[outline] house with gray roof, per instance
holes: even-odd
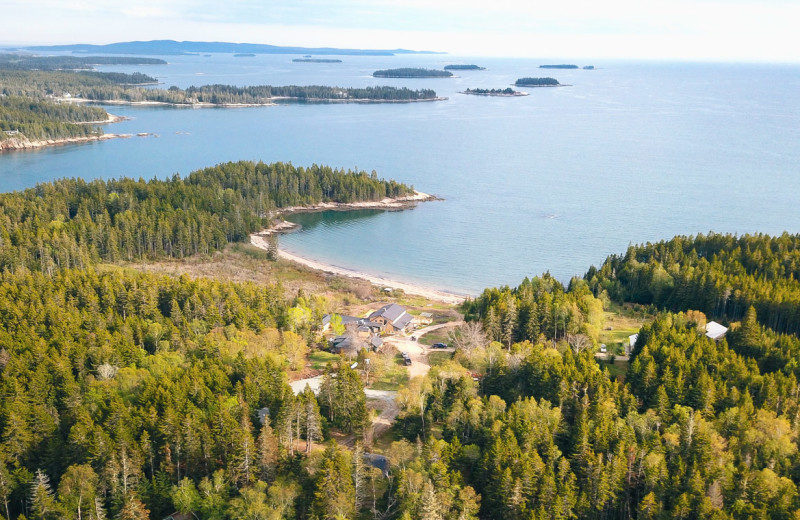
[[[370,314],[368,318],[370,322],[380,323],[385,327],[385,331],[390,333],[395,332],[404,332],[410,327],[413,317],[401,306],[393,303],[384,306]]]

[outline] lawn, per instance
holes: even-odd
[[[638,310],[613,304],[609,311],[605,312],[605,329],[600,332],[598,339],[600,343],[606,344],[610,352],[620,355],[624,355],[624,348],[628,343],[630,335],[638,333],[643,324],[652,321],[653,316],[641,309]]]
[[[339,355],[323,351],[318,350],[311,353],[309,357],[309,361],[311,366],[314,370],[323,370],[328,363],[337,361],[341,358]]]
[[[627,372],[629,368],[629,362],[617,360],[610,364],[605,361],[599,361],[602,368],[607,368],[609,373],[609,377],[615,377],[621,381],[619,382],[624,382]]]
[[[395,363],[388,364],[388,369],[376,379],[370,388],[377,390],[397,391],[401,386],[406,385],[409,379],[407,368],[402,363],[402,359],[399,354],[396,357]]]
[[[431,367],[441,365],[445,363],[453,357],[453,353],[449,352],[441,352],[431,351],[428,356],[429,363]]]
[[[430,346],[435,343],[439,343],[440,342],[449,344],[449,332],[454,329],[451,327],[446,327],[444,328],[438,329],[428,333],[423,336],[418,338],[418,340],[421,344]]]

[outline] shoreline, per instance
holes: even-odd
[[[370,99],[313,98],[305,98],[285,96],[275,96],[270,98],[271,101],[262,103],[211,103],[207,102],[185,103],[176,103],[157,101],[98,100],[93,100],[82,98],[56,98],[60,101],[66,102],[105,105],[144,106],[165,106],[177,108],[240,108],[255,107],[278,106],[280,101],[288,102],[321,104],[332,103],[352,103],[375,104],[447,101],[448,97],[440,97],[421,99],[400,99],[396,100]]]
[[[279,258],[293,262],[315,270],[340,276],[362,279],[382,288],[402,289],[405,293],[424,297],[424,298],[452,305],[457,305],[463,302],[470,295],[463,295],[419,284],[403,282],[368,273],[334,265],[311,259],[279,248],[277,252]],[[266,250],[268,246],[264,235],[258,234],[252,234],[250,243],[256,247]]]
[[[346,203],[320,203],[310,206],[299,206],[284,208],[270,216],[276,221],[268,228],[250,235],[250,244],[265,250],[269,249],[267,236],[296,231],[300,225],[280,219],[282,215],[332,210],[344,211],[358,209],[380,209],[393,211],[412,208],[421,202],[443,200],[437,197],[416,191],[414,195],[394,198],[387,198],[377,201]],[[400,281],[315,260],[278,248],[277,255],[282,259],[291,261],[312,269],[341,276],[363,279],[377,286],[403,290],[406,293],[422,296],[428,299],[454,305],[462,303],[469,295],[447,291],[424,285]]]
[[[52,146],[90,142],[114,139],[119,138],[131,138],[134,134],[104,134],[100,135],[70,138],[31,141],[27,139],[8,139],[0,142],[0,153],[11,151],[17,151],[28,150]]]

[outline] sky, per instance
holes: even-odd
[[[693,61],[800,62],[800,1],[796,0],[488,0],[90,0],[4,0],[0,20],[0,45],[95,43],[160,39],[261,43],[287,46],[432,50],[463,56],[560,57],[580,58],[689,60]]]

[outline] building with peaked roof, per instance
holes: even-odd
[[[706,336],[715,341],[719,341],[724,338],[728,330],[728,328],[714,321],[712,321],[707,323],[706,328]]]
[[[411,324],[413,317],[401,306],[393,303],[384,306],[370,314],[368,318],[370,322],[375,322],[384,325],[385,331],[390,333],[395,332],[403,332],[407,330]]]
[[[342,325],[348,328],[352,326],[360,330],[363,327],[367,327],[373,333],[380,333],[382,330],[382,325],[376,322],[372,322],[367,318],[363,318],[344,315],[340,315]],[[330,327],[333,314],[325,314],[322,319],[322,333],[326,332]]]

